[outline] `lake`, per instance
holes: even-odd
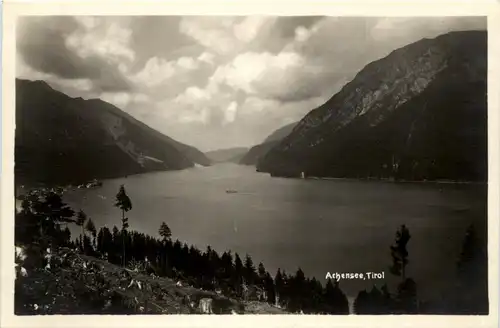
[[[128,214],[131,229],[157,236],[161,221],[167,222],[175,238],[204,250],[208,244],[221,253],[226,250],[239,253],[242,259],[246,253],[251,255],[256,267],[261,260],[273,276],[278,268],[285,269],[287,273],[294,273],[300,265],[307,276],[315,276],[324,284],[326,272],[385,272],[385,280],[372,281],[364,280],[341,281],[340,286],[350,296],[356,296],[360,289],[387,282],[393,292],[395,279],[388,271],[391,259],[389,246],[393,243],[396,231],[401,224],[406,224],[412,236],[408,246],[409,262],[406,275],[416,280],[419,297],[429,297],[440,294],[447,285],[452,283],[457,261],[467,226],[473,222],[480,228],[486,228],[486,187],[479,185],[460,185],[425,183],[396,183],[375,181],[323,180],[273,178],[266,174],[255,172],[255,168],[233,164],[221,164],[208,167],[200,167],[179,171],[156,172],[103,181],[103,186],[95,189],[79,189],[68,191],[63,198],[76,210],[82,209],[92,218],[98,227],[120,225],[121,212],[114,206],[114,199],[120,185],[124,184],[134,206]],[[234,189],[237,193],[226,193]]]

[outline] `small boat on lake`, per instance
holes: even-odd
[[[238,191],[232,189],[228,189],[227,191],[226,189],[226,193],[237,193]]]

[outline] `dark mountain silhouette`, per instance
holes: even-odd
[[[45,81],[16,80],[16,125],[15,148],[15,165],[16,183],[76,183],[95,178],[110,178],[157,170],[176,170],[192,167],[196,163],[207,165],[211,162],[197,149],[180,143],[154,130],[111,104],[98,99],[85,100],[81,98],[71,98],[64,94],[53,89]]]
[[[249,165],[253,165],[257,164],[258,160],[262,157],[271,149],[276,145],[284,138],[289,134],[290,134],[298,122],[295,122],[282,127],[275,131],[265,139],[262,143],[255,146],[250,149],[240,160],[240,164]]]
[[[277,144],[259,161],[256,169],[279,176],[299,176],[304,171],[306,175],[315,176],[365,178],[369,177],[414,180],[435,180],[442,179],[476,181],[487,181],[487,34],[483,31],[450,32],[434,39],[424,39],[394,51],[384,58],[371,63],[359,72],[355,78],[323,105],[313,110],[302,119],[292,133]]]
[[[220,162],[218,163],[225,162],[239,162],[241,158],[245,155],[249,148],[243,147],[233,147],[235,148],[221,149],[206,152],[205,154],[213,163]]]

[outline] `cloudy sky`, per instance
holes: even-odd
[[[434,18],[354,18],[250,16],[246,17],[180,16],[139,16],[131,17],[103,16],[25,17],[18,20],[16,76],[21,78],[45,80],[54,88],[74,97],[99,98],[112,103],[154,128],[182,142],[193,145],[204,151],[235,146],[249,146],[259,143],[274,130],[288,123],[299,120],[308,112],[328,99],[368,63],[386,55],[394,49],[426,37],[434,37],[452,30],[486,29],[486,20],[482,18],[464,17]]]

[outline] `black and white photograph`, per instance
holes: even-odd
[[[167,315],[190,314],[221,315],[441,315],[486,316],[491,313],[488,276],[488,17],[478,16],[328,16],[293,15],[82,15],[18,16],[15,25],[15,57],[14,222],[15,278],[12,296],[15,316],[78,315]]]

